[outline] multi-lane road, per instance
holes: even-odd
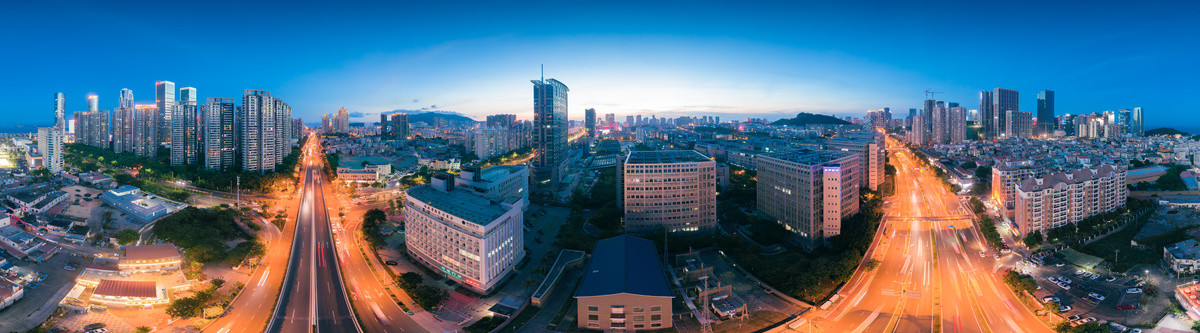
[[[362,331],[351,308],[344,287],[324,197],[325,174],[320,159],[311,154],[304,166],[305,180],[301,187],[302,192],[299,213],[296,219],[296,229],[291,255],[280,298],[268,326],[267,332],[349,332]]]
[[[825,311],[815,311],[806,316],[808,326],[824,331],[875,332],[1050,332],[1049,328],[1035,317],[998,278],[1005,268],[993,257],[996,253],[986,246],[958,197],[946,190],[932,171],[924,168],[895,140],[889,139],[890,156],[897,169],[895,194],[885,206],[884,221],[868,256],[879,261],[877,268],[860,270],[840,293],[842,297]]]

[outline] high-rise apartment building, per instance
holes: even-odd
[[[1032,137],[1033,131],[1032,116],[1033,116],[1032,112],[1011,110],[1006,112],[1006,119],[1005,124],[1006,128],[1005,133],[1005,137],[1010,138],[1028,138]]]
[[[236,115],[235,100],[231,98],[214,98],[210,97],[202,107],[204,111],[205,132],[204,141],[204,162],[206,170],[228,171],[234,168],[236,156],[236,138],[238,134],[235,127]]]
[[[1063,173],[1053,173],[1034,178],[1026,178],[1015,188],[1015,216],[1014,221],[1020,234],[1025,235],[1038,230],[1044,235],[1051,229],[1078,222],[1088,217],[1115,210],[1125,205],[1128,195],[1128,189],[1125,184],[1128,172],[1124,166],[1102,165],[1093,169],[1080,169]]]
[[[659,151],[632,151],[618,166],[618,176],[621,180],[618,186],[618,201],[624,212],[625,231],[633,233],[644,233],[662,230],[671,233],[713,231],[716,227],[716,162],[693,150],[663,150]]]
[[[134,152],[134,117],[135,109],[132,90],[128,89],[121,89],[119,96],[118,106],[113,112],[111,116],[112,120],[111,135],[112,145],[113,151],[117,153]]]
[[[585,128],[588,133],[588,137],[595,137],[596,133],[596,112],[594,108],[586,108],[585,111]]]
[[[966,135],[967,124],[966,119],[968,112],[966,107],[956,106],[948,109],[948,114],[947,119],[948,123],[947,127],[948,131],[948,143],[953,144],[962,144],[967,140]]]
[[[38,150],[42,156],[44,166],[53,174],[57,174],[63,171],[63,164],[62,153],[64,132],[56,127],[39,127],[37,132]]]
[[[1012,218],[1015,207],[1016,186],[1025,180],[1043,176],[1048,170],[1044,167],[1036,164],[1030,160],[1008,160],[996,163],[992,168],[992,183],[991,187],[992,191],[991,197],[994,202],[1002,209],[1005,216]]]
[[[512,127],[515,122],[516,124],[516,115],[512,114],[498,114],[496,115],[488,115],[486,118],[486,127],[497,128],[508,128]]]
[[[81,112],[75,112],[73,116],[76,126],[75,139],[75,143],[83,144],[100,148],[109,148],[109,135],[110,115],[108,111],[102,110],[95,111]]]
[[[162,144],[170,144],[172,134],[171,130],[173,110],[176,94],[175,83],[170,81],[158,81],[156,84],[156,106],[159,113],[156,122],[158,128],[155,133],[158,135],[158,141]]]
[[[557,191],[560,182],[567,172],[568,134],[568,86],[555,79],[531,80],[534,85],[534,130],[533,134],[534,146],[537,153],[533,163],[534,177],[538,191],[544,191],[553,192]]]
[[[182,100],[173,102],[171,120],[171,130],[170,161],[171,165],[191,165],[196,163],[199,147],[199,126],[197,116],[198,105],[195,101]],[[193,87],[190,93],[194,94],[196,92]]]
[[[930,137],[930,143],[935,144],[944,144],[949,142],[949,117],[948,110],[945,106],[944,102],[940,101],[936,101],[932,114],[932,122]]]
[[[332,122],[330,116],[327,114],[323,114],[322,117],[321,133],[332,133],[333,129]]]
[[[982,128],[984,135],[982,136],[986,139],[993,139],[999,137],[999,133],[1003,130],[998,128],[998,122],[997,115],[994,109],[993,98],[993,93],[990,91],[979,91],[979,112]]]
[[[156,157],[160,141],[158,133],[158,121],[161,114],[156,106],[152,105],[135,105],[135,109],[133,113],[133,151],[136,156],[145,157]]]
[[[270,91],[263,91],[246,89],[244,93],[242,107],[239,114],[241,128],[240,143],[243,170],[263,172],[274,171],[276,166],[282,161],[283,157],[290,153],[291,107],[281,100],[270,95]]]
[[[501,128],[481,127],[473,131],[470,147],[475,156],[480,159],[487,159],[504,153],[508,151],[509,141],[509,130],[505,128]]]
[[[523,198],[495,196],[477,192],[467,187],[457,187],[453,176],[436,173],[429,184],[412,187],[406,191],[405,208],[404,213],[406,222],[405,243],[408,251],[416,261],[478,293],[487,294],[524,258],[523,231],[524,206],[528,203]]]
[[[1048,90],[1041,90],[1037,96],[1037,135],[1050,136],[1055,129],[1055,126],[1054,91]]]
[[[772,217],[789,233],[789,242],[808,249],[820,247],[827,238],[841,234],[841,220],[857,213],[859,209],[858,194],[861,172],[859,155],[851,152],[799,150],[759,155],[756,161],[758,173],[757,207],[759,211]]]
[[[54,106],[55,126],[61,130],[65,130],[67,126],[65,118],[65,96],[63,92],[55,93],[54,102]]]
[[[410,134],[410,125],[408,120],[409,118],[407,113],[395,113],[391,115],[391,130],[392,138],[399,140],[407,139]]]
[[[606,124],[604,125],[611,127],[616,125],[615,118],[615,114],[611,113],[607,114],[606,114],[605,118],[606,120]]]
[[[381,137],[385,137],[385,138],[389,136],[388,123],[389,123],[388,118],[388,114],[384,113],[380,113],[380,129],[379,133]]]
[[[993,113],[996,117],[997,131],[1000,131],[996,137],[1001,137],[1008,133],[1007,129],[1009,128],[1006,122],[1009,118],[1007,113],[1019,110],[1019,93],[1014,90],[999,88],[995,88],[993,94]]]
[[[349,117],[348,110],[343,107],[340,107],[337,114],[334,118],[333,123],[335,128],[335,132],[340,133],[349,133]]]
[[[868,111],[868,118],[870,122],[871,128],[877,130],[885,130],[889,129],[891,121],[891,114],[889,108],[885,108],[877,110],[872,110]]]
[[[98,95],[94,94],[88,94],[87,97],[88,108],[88,112],[94,112],[99,110],[98,103],[99,99]]]
[[[302,118],[296,118],[292,119],[291,128],[291,139],[300,140],[304,135],[304,127]]]

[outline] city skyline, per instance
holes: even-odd
[[[989,11],[978,21],[991,22],[1007,17],[1024,17],[1034,23],[1010,28],[965,21],[965,29],[946,30],[940,25],[913,19],[922,6],[894,7],[868,13],[854,13],[832,5],[769,5],[779,13],[751,19],[747,9],[704,6],[682,9],[662,4],[643,4],[634,11],[574,5],[587,14],[557,15],[537,25],[507,23],[493,18],[497,11],[524,17],[538,16],[541,9],[477,7],[453,18],[428,18],[412,14],[439,8],[381,7],[377,13],[361,13],[348,8],[298,9],[284,23],[268,17],[265,23],[235,25],[215,30],[184,24],[169,24],[160,32],[145,31],[144,26],[163,26],[156,11],[136,4],[113,8],[84,4],[53,12],[39,4],[17,4],[22,15],[2,23],[6,28],[39,27],[48,15],[60,15],[65,24],[36,33],[13,37],[12,43],[29,46],[29,51],[1,55],[6,62],[36,64],[12,70],[11,79],[24,83],[0,93],[8,102],[0,111],[12,115],[11,125],[46,125],[47,119],[33,115],[48,108],[41,96],[63,90],[68,112],[87,110],[86,94],[98,94],[100,110],[115,110],[119,89],[130,88],[142,98],[151,97],[150,83],[166,80],[199,88],[202,98],[236,98],[243,89],[264,89],[292,101],[298,117],[313,120],[342,106],[369,123],[381,112],[395,110],[442,110],[458,112],[478,120],[489,114],[507,113],[531,120],[533,112],[524,81],[546,64],[546,76],[572,83],[574,105],[616,115],[655,114],[662,116],[697,114],[726,115],[726,119],[789,117],[800,111],[859,117],[869,109],[919,107],[925,88],[942,92],[937,99],[973,106],[979,91],[1002,87],[1023,92],[1020,103],[1032,112],[1038,90],[1055,90],[1057,114],[1081,114],[1141,106],[1152,111],[1146,126],[1200,126],[1196,123],[1168,122],[1188,114],[1185,79],[1197,73],[1185,58],[1196,46],[1162,41],[1185,37],[1184,4],[1127,8],[1101,3],[1082,10],[1068,4],[1033,7],[1026,3]],[[128,35],[132,44],[184,51],[167,60],[136,53],[96,54],[94,61],[78,62],[71,55],[40,52],[56,36],[93,35]],[[265,45],[285,52],[250,57],[214,56],[190,42],[152,37],[158,34],[197,34],[193,40],[222,39],[242,29],[257,29],[276,38]],[[1015,36],[1045,33],[1060,37],[983,54],[984,43],[964,37],[1002,32]],[[979,9],[967,4],[933,4],[937,16],[961,17]],[[96,27],[70,23],[72,16],[106,16],[125,23]],[[237,17],[230,4],[191,9],[187,16],[227,12]],[[1158,20],[1116,26],[1106,23],[1152,12]],[[453,27],[426,36],[408,31],[430,25]],[[328,29],[298,28],[295,24],[320,19],[329,23]],[[83,47],[103,48],[105,39],[86,39]],[[1087,18],[1068,18],[1077,11],[1087,11]],[[945,47],[928,48],[931,39]],[[571,120],[583,119],[577,111]]]

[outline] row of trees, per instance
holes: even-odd
[[[275,185],[295,180],[293,172],[299,160],[300,150],[297,146],[283,159],[274,172],[238,172],[205,170],[202,163],[187,165],[170,165],[168,149],[160,148],[157,156],[152,158],[136,156],[132,153],[117,153],[111,150],[80,144],[66,144],[64,161],[85,171],[96,171],[102,168],[110,171],[106,172],[115,178],[124,173],[118,170],[125,169],[135,170],[136,178],[142,182],[132,180],[132,175],[128,178],[116,179],[119,183],[133,185],[156,194],[181,201],[176,192],[187,193],[169,188],[157,188],[146,183],[176,180],[188,180],[198,188],[230,192],[235,191],[239,176],[241,181],[241,188],[262,193],[270,193]],[[233,170],[241,170],[241,159],[235,159]]]
[[[433,309],[441,305],[448,297],[448,293],[444,290],[438,288],[424,283],[424,278],[420,273],[414,272],[406,272],[397,276],[397,281],[400,287],[405,290],[410,297],[420,306],[425,309]]]

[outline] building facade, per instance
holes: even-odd
[[[827,238],[840,234],[842,219],[857,213],[859,208],[858,187],[861,170],[859,155],[851,152],[798,150],[794,151],[760,155],[757,161],[758,168],[757,207],[760,212],[773,218],[790,233],[789,241],[808,249],[820,247]]]
[[[235,100],[230,98],[210,98],[202,107],[204,111],[205,132],[203,149],[205,169],[225,171],[230,170],[234,167],[236,156],[236,139],[237,135],[235,126],[236,116]]]
[[[993,104],[992,108],[997,132],[995,137],[1003,137],[1009,127],[1007,126],[1008,114],[1010,112],[1019,110],[1019,95],[1017,91],[1003,88],[995,88],[993,94]]]
[[[693,150],[664,150],[660,151],[635,151],[629,153],[623,163],[619,163],[618,175],[621,180],[618,185],[620,205],[623,209],[625,230],[632,233],[644,233],[663,230],[669,233],[713,231],[716,227],[716,162]]]
[[[1049,136],[1055,129],[1056,120],[1055,122],[1054,95],[1054,91],[1050,90],[1043,90],[1038,93],[1037,100],[1037,135],[1045,135]]]
[[[173,109],[176,99],[175,83],[170,81],[158,81],[156,84],[156,109],[158,112],[155,121],[157,140],[160,144],[165,145],[170,144]]]
[[[410,128],[408,114],[404,113],[395,113],[391,115],[391,133],[392,138],[399,140],[407,139],[410,134]]]
[[[240,144],[243,171],[272,172],[286,155],[290,154],[291,126],[291,109],[289,105],[276,97],[271,96],[269,91],[252,90],[248,89],[244,92],[242,107],[238,115],[240,119]]]
[[[430,184],[413,187],[407,190],[404,213],[406,220],[405,244],[411,256],[422,264],[476,292],[486,294],[492,291],[497,285],[524,257],[523,233],[524,199],[496,197],[457,187],[452,176],[445,174],[436,174]]]
[[[1015,200],[1015,222],[1020,233],[1027,234],[1039,230],[1044,234],[1051,229],[1079,222],[1088,217],[1115,210],[1125,205],[1128,195],[1128,189],[1125,185],[1127,170],[1123,167],[1108,165],[1102,165],[1094,169],[1081,169],[1063,173],[1052,173],[1036,178],[1025,179],[1016,187]]]
[[[648,240],[626,235],[622,235],[598,241],[587,271],[575,294],[578,327],[592,330],[611,331],[637,331],[670,329],[673,323],[672,294],[664,272],[659,263],[654,243]]]
[[[191,165],[197,162],[200,140],[199,125],[197,116],[198,106],[195,101],[181,100],[173,103],[171,110],[171,130],[170,161],[171,165]],[[194,97],[195,89],[191,88],[189,97]]]
[[[1005,137],[1010,138],[1029,138],[1033,137],[1033,132],[1032,113],[1027,111],[1014,111],[1007,111],[1005,124],[1006,128],[1005,133]]]
[[[533,143],[537,154],[533,162],[534,177],[537,190],[549,192],[557,191],[560,182],[567,172],[568,134],[568,86],[555,79],[532,80],[534,87],[534,122]]]

